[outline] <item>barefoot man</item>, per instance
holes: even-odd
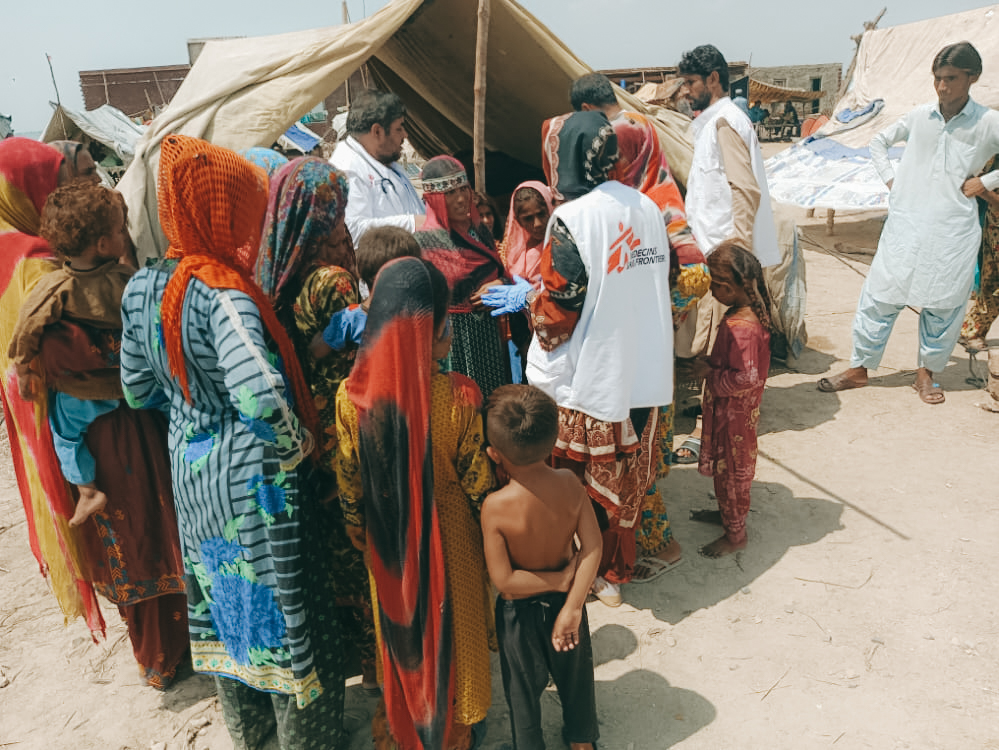
[[[913,386],[925,404],[941,404],[946,397],[932,375],[943,370],[957,341],[973,282],[981,234],[976,197],[999,188],[999,170],[975,177],[999,147],[999,114],[969,98],[969,88],[982,74],[981,56],[969,42],[959,42],[943,48],[933,60],[932,70],[938,103],[920,106],[874,137],[870,145],[873,164],[891,192],[889,212],[872,265],[860,296],[853,325],[850,368],[817,384],[820,391],[835,392],[868,385],[868,369],[877,368],[897,316],[906,304],[921,308],[918,333],[919,347],[916,378]],[[888,159],[888,148],[899,141],[908,141],[897,174]]]

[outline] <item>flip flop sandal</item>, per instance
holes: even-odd
[[[673,463],[680,464],[693,464],[698,462],[701,445],[701,438],[687,437],[683,442],[679,448],[673,452],[671,458]],[[685,449],[693,455],[685,456],[681,456],[678,452]]]
[[[621,606],[623,599],[620,590],[620,586],[609,582],[601,576],[597,576],[594,581],[591,592],[594,596],[604,604],[611,607],[617,607]]]
[[[635,567],[643,566],[649,569],[650,573],[647,577],[639,578],[633,575],[630,583],[642,584],[651,582],[682,565],[686,559],[681,558],[671,563],[656,557],[646,557],[638,560]]]
[[[821,378],[817,383],[817,390],[828,393],[837,392],[864,387],[868,384],[864,383],[862,384],[851,380],[841,374],[828,378]]]
[[[921,386],[913,382],[913,386],[922,401],[927,404],[932,405],[942,404],[945,400],[944,392],[938,383],[933,383],[927,386]],[[940,398],[931,400],[928,397],[939,394]]]

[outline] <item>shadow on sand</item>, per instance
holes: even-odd
[[[710,702],[694,691],[672,686],[658,673],[643,669],[636,669],[609,680],[600,680],[599,666],[630,657],[640,647],[635,634],[623,625],[605,624],[591,634],[596,675],[595,687],[596,702],[601,735],[599,746],[624,749],[629,746],[648,748],[668,748],[684,740],[712,722],[718,713]],[[512,750],[509,720],[497,664],[494,658],[493,681],[493,705],[487,717],[488,731],[481,750]],[[565,748],[561,735],[562,721],[562,707],[556,690],[550,685],[541,698],[546,748]],[[641,720],[636,720],[636,706],[641,706]]]
[[[747,521],[750,543],[745,550],[718,560],[710,560],[699,555],[696,549],[721,535],[721,527],[689,521],[690,509],[716,509],[711,480],[696,473],[692,466],[673,471],[661,485],[666,493],[672,529],[684,548],[685,565],[649,584],[631,584],[623,587],[624,601],[639,609],[650,609],[656,618],[675,625],[693,612],[713,605],[730,597],[774,566],[791,547],[811,544],[842,528],[840,519],[845,504],[814,497],[795,497],[787,486],[772,482],[754,482],[752,488],[752,508]],[[676,576],[683,577],[682,585],[675,584]]]

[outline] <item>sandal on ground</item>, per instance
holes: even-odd
[[[591,593],[604,604],[611,607],[617,607],[621,605],[623,601],[620,591],[620,586],[616,584],[611,583],[601,576],[597,576],[591,589]]]
[[[858,388],[865,387],[868,383],[859,383],[846,376],[844,372],[828,378],[821,378],[817,384],[818,390],[829,393],[843,391]]]
[[[630,583],[648,583],[677,568],[684,562],[684,557],[672,562],[668,562],[657,557],[645,557],[638,560],[635,566],[632,578]],[[647,576],[640,577],[638,571],[643,567],[649,571]]]
[[[939,383],[921,384],[917,383],[913,383],[913,387],[923,402],[932,405],[943,403],[945,400],[945,395]]]
[[[672,462],[679,464],[693,464],[698,462],[701,445],[701,439],[696,437],[687,437],[678,449],[672,453]],[[688,451],[691,455],[683,456],[678,453],[682,450]]]

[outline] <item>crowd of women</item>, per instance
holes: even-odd
[[[448,156],[430,159],[422,174],[427,221],[414,236],[400,229],[370,230],[355,248],[343,219],[349,191],[343,174],[316,157],[288,160],[259,148],[242,155],[187,136],[171,135],[162,141],[158,181],[159,218],[170,247],[164,259],[138,271],[124,231],[125,207],[91,183],[84,152],[13,138],[0,142],[0,349],[4,411],[33,550],[67,617],[82,615],[95,635],[105,629],[95,591],[120,607],[141,673],[151,687],[166,688],[184,663],[215,676],[225,721],[237,748],[255,748],[276,730],[281,748],[341,748],[345,676],[362,673],[364,689],[385,694],[372,728],[378,747],[473,747],[491,702],[489,660],[495,632],[477,511],[498,480],[486,455],[481,410],[483,397],[502,384],[524,380],[529,346],[555,347],[578,331],[588,282],[574,238],[549,227],[553,207],[616,177],[617,143],[604,115],[585,111],[548,125],[545,159],[550,184],[526,182],[513,192],[501,242],[493,235],[503,220],[491,199],[473,193],[461,164]],[[672,422],[670,405],[633,410],[622,424],[562,413],[554,461],[578,472],[603,514],[604,555],[595,591],[607,604],[620,604],[619,584],[655,578],[680,556],[655,479],[668,472]],[[633,167],[631,181],[649,195],[670,230],[672,315],[679,318],[711,282],[702,256],[691,249],[678,192],[660,153]],[[34,287],[61,267],[69,291],[40,313],[24,310]],[[13,342],[30,326],[42,331],[37,357],[15,359]],[[120,388],[98,394],[75,387],[110,367]],[[82,310],[99,296],[120,318],[99,324]],[[107,263],[123,266],[127,287],[108,287]],[[78,510],[96,487],[105,499]],[[545,246],[546,230],[560,250]],[[107,202],[107,217],[91,208]],[[24,389],[32,377],[44,387]]]

